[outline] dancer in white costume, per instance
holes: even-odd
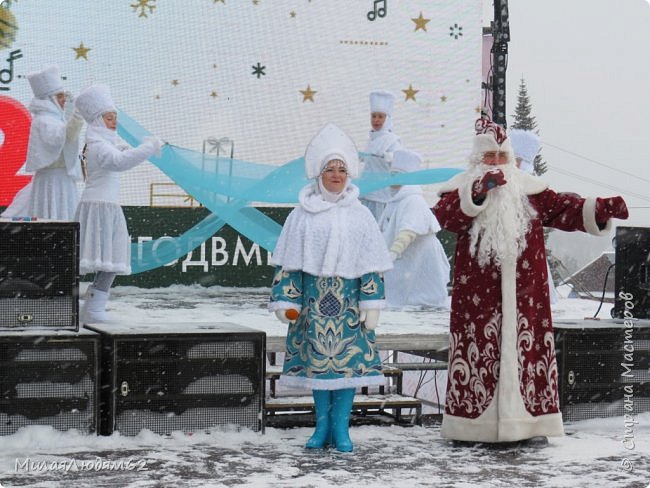
[[[541,145],[539,136],[532,131],[519,129],[513,129],[509,131],[509,136],[515,157],[517,167],[522,170],[530,174],[535,174],[534,169],[534,160],[540,149]],[[551,304],[556,304],[559,300],[559,294],[554,284],[550,265],[547,260],[548,283],[549,289],[549,296]]]
[[[17,194],[11,204],[3,213],[2,217],[29,216],[54,220],[73,220],[79,198],[77,182],[81,180],[81,169],[78,157],[79,153],[79,135],[83,125],[83,119],[74,108],[73,97],[69,92],[65,92],[57,66],[52,65],[38,72],[27,75],[34,97],[28,106],[32,117],[25,170],[34,174],[33,180]]]
[[[393,269],[386,272],[384,276],[387,304],[394,309],[406,306],[448,307],[448,293],[447,286],[450,274],[450,265],[442,245],[435,235],[442,228],[424,198],[420,186],[412,185],[389,187],[391,196],[379,220],[380,228],[390,251],[394,264]],[[395,173],[416,171],[421,163],[420,155],[411,151],[400,149],[393,153],[391,172]]]
[[[76,101],[76,106],[88,124],[84,151],[87,179],[76,216],[80,223],[80,274],[95,272],[95,280],[88,289],[85,302],[80,315],[83,323],[108,322],[110,317],[105,310],[110,288],[116,275],[127,275],[131,273],[130,240],[124,215],[119,203],[119,173],[134,167],[160,151],[163,144],[157,137],[147,137],[137,148],[130,148],[120,143],[116,132],[117,124],[117,112],[107,86],[93,85],[81,93]]]
[[[366,150],[371,155],[363,157],[363,172],[389,172],[394,151],[401,148],[399,137],[392,131],[393,123],[392,117],[395,97],[392,93],[382,90],[377,90],[370,93],[371,126],[370,137]],[[361,202],[370,209],[377,221],[380,217],[386,204],[390,198],[389,188],[383,188],[367,194],[360,198]]]

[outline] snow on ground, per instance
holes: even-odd
[[[538,449],[510,445],[498,448],[454,446],[439,436],[439,425],[403,427],[384,425],[352,426],[351,436],[355,444],[355,452],[307,451],[303,446],[312,428],[267,428],[265,433],[227,429],[187,435],[178,432],[168,437],[144,431],[134,437],[85,435],[74,431],[59,432],[47,427],[28,427],[0,440],[0,487],[130,487],[334,487],[431,487],[448,488],[499,487],[584,488],[601,487],[646,488],[650,486],[650,412],[630,418],[617,417],[587,420],[566,424],[567,436],[550,439],[549,447]],[[167,323],[226,321],[259,328],[272,335],[282,335],[286,329],[266,311],[267,289],[239,289],[216,287],[175,286],[163,289],[115,288],[109,308],[119,322],[152,325]],[[445,311],[384,312],[377,333],[415,332],[433,324],[438,328]],[[554,308],[554,320],[590,318],[598,308],[598,302],[576,299],[562,299]],[[606,318],[612,305],[605,305],[599,315]]]

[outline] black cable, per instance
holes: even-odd
[[[595,319],[600,311],[604,301],[604,298],[606,290],[608,277],[610,272],[613,267],[615,267],[615,263],[610,265],[606,273],[604,281],[602,293],[599,306],[596,312],[593,317]]]
[[[650,183],[649,179],[644,178],[638,174],[633,173],[622,170],[621,169],[598,161],[593,159],[557,146],[548,142],[549,141],[541,141],[545,146],[549,146],[571,155],[585,160],[600,166],[611,170],[617,172],[621,173],[630,177],[636,180],[640,180],[645,182]]]

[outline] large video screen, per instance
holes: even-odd
[[[199,0],[117,0],[98,2],[83,0],[3,1],[0,22],[0,95],[11,97],[27,106],[32,96],[26,75],[53,63],[59,66],[65,87],[75,95],[94,82],[108,85],[118,108],[153,134],[172,144],[196,152],[215,150],[214,141],[227,139],[231,142],[221,155],[233,153],[238,160],[279,166],[303,154],[309,139],[327,122],[335,122],[353,138],[361,152],[366,148],[370,127],[369,92],[380,88],[395,93],[394,129],[405,147],[422,153],[426,168],[464,167],[481,101],[481,4],[473,0]],[[149,205],[152,183],[169,179],[151,163],[123,174],[123,205]]]

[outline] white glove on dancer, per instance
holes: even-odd
[[[63,108],[64,115],[64,119],[66,122],[70,121],[73,117],[80,118],[81,116],[75,107],[74,101],[74,97],[71,92],[65,90],[64,94],[65,96],[65,100]]]
[[[400,258],[404,252],[408,247],[415,239],[417,235],[414,231],[408,230],[403,230],[398,233],[395,239],[390,246],[389,250],[390,252],[390,256],[393,261]]]
[[[360,322],[364,323],[365,327],[369,330],[374,330],[378,325],[378,321],[380,313],[379,309],[365,309],[360,311],[360,316],[359,314]]]
[[[143,138],[143,144],[148,142],[152,146],[154,151],[154,155],[158,157],[161,155],[161,149],[164,145],[165,144],[162,140],[155,136],[147,136]]]

